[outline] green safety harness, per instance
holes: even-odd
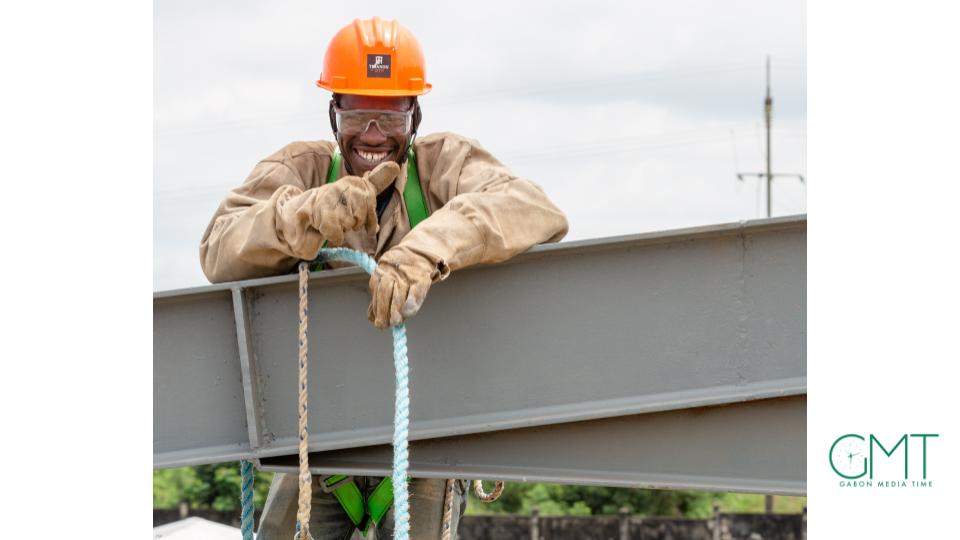
[[[382,479],[366,500],[351,476],[345,475],[322,476],[320,484],[323,492],[332,493],[361,534],[365,537],[371,522],[378,526],[393,503],[393,484],[389,476]],[[403,200],[406,206],[411,229],[428,217],[429,213],[420,182],[415,155],[411,147],[407,154],[407,180],[403,192]],[[326,183],[336,182],[343,157],[337,150],[334,154],[328,173]]]
[[[366,536],[370,523],[380,524],[393,502],[393,484],[389,476],[382,479],[374,489],[370,496],[365,500],[352,476],[342,475],[323,476],[320,483],[322,490],[335,496],[348,516],[362,535]]]

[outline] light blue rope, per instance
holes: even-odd
[[[409,365],[405,325],[402,323],[392,327],[394,347],[394,359],[396,380],[393,446],[393,467],[392,478],[394,497],[394,538],[398,540],[409,540],[410,519],[409,514],[409,493],[406,479],[409,466],[408,442],[409,436]],[[370,275],[375,272],[377,264],[371,257],[363,253],[346,248],[322,248],[318,254],[317,262],[336,261],[348,262],[360,267]]]
[[[254,516],[253,488],[254,482],[254,468],[252,462],[245,460],[240,461],[241,475],[241,531],[243,540],[253,540]]]

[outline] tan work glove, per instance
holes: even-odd
[[[397,325],[418,312],[433,281],[440,279],[440,272],[436,264],[427,256],[401,244],[390,249],[383,254],[378,262],[378,267],[369,282],[372,300],[368,310],[368,319],[381,329]]]
[[[322,237],[332,245],[342,245],[346,231],[365,229],[370,234],[376,234],[378,230],[378,220],[376,212],[376,197],[392,183],[400,172],[400,166],[394,162],[384,162],[362,176],[346,176],[333,183],[324,185],[304,192],[285,202],[280,212],[281,229],[284,237],[292,245],[300,245],[303,232],[304,220],[311,227],[321,233]]]

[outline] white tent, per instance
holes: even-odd
[[[175,540],[239,540],[241,536],[240,529],[197,517],[188,517],[188,518],[154,528],[154,539]]]

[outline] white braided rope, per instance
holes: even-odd
[[[308,349],[307,335],[308,315],[308,292],[309,264],[302,261],[299,265],[299,356],[298,393],[299,473],[298,481],[299,487],[297,518],[297,532],[295,538],[302,540],[312,539],[309,532],[309,525],[311,509],[311,477],[308,461]]]

